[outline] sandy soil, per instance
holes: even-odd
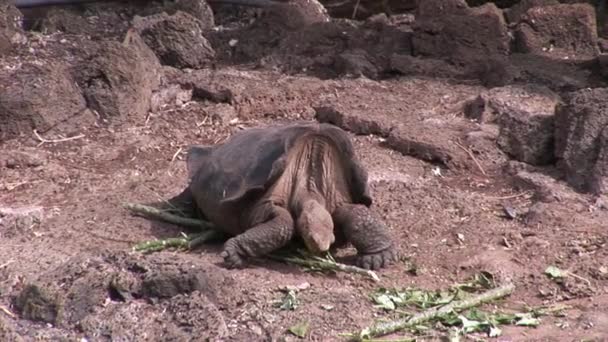
[[[339,334],[364,328],[380,318],[395,316],[375,307],[369,296],[375,289],[395,287],[445,288],[484,270],[499,280],[513,280],[517,288],[499,307],[522,311],[526,306],[569,304],[563,316],[544,316],[539,328],[505,326],[500,341],[604,341],[608,335],[607,205],[602,195],[574,191],[554,159],[540,166],[521,162],[496,144],[500,122],[478,122],[467,117],[467,104],[490,89],[487,76],[504,72],[500,85],[536,82],[557,94],[605,84],[587,60],[566,65],[563,59],[534,65],[538,54],[522,60],[516,53],[497,68],[480,72],[478,59],[466,63],[410,56],[413,12],[382,21],[377,18],[350,24],[344,19],[333,19],[327,24],[322,14],[313,14],[305,31],[291,31],[262,10],[218,5],[197,11],[179,2],[192,16],[162,17],[131,26],[133,15],[155,15],[163,5],[94,4],[65,9],[23,10],[29,30],[14,29],[23,39],[1,57],[0,118],[6,123],[0,127],[0,308],[0,339],[4,341],[60,340],[65,341],[281,341],[298,340],[286,330],[298,322],[309,322],[308,341],[343,341]],[[368,169],[374,202],[373,209],[385,220],[407,260],[379,272],[380,284],[352,274],[320,274],[271,260],[258,259],[242,270],[226,270],[219,255],[221,242],[211,243],[191,252],[169,250],[148,255],[131,252],[131,246],[144,240],[177,236],[181,228],[136,217],[121,207],[124,202],[148,203],[175,196],[186,184],[184,149],[190,144],[218,144],[232,133],[249,127],[298,120],[329,121],[349,131],[361,159]],[[295,310],[281,310],[273,304],[282,297],[281,286],[311,285],[298,293],[299,304]],[[556,283],[542,272],[551,264],[578,275]],[[196,25],[206,40],[186,37],[189,25]],[[339,251],[339,261],[352,262],[352,247]],[[415,60],[397,66],[397,55]],[[517,215],[509,219],[505,207]],[[437,334],[420,340],[438,340]]]

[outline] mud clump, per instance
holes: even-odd
[[[58,61],[49,61],[45,63],[26,62],[13,68],[3,68],[0,72],[0,140],[13,138],[23,135],[30,135],[34,129],[43,134],[55,128],[59,131],[71,129],[93,122],[95,118],[86,111],[86,102],[69,71],[68,65]]]
[[[585,89],[566,94],[564,98],[564,103],[557,106],[556,117],[556,154],[558,158],[558,166],[565,172],[567,181],[575,188],[580,191],[587,191],[597,194],[604,193],[608,190],[606,186],[608,165],[608,129],[608,88],[597,88],[593,89]]]
[[[417,10],[414,28],[413,43],[414,55],[446,59],[453,62],[468,64],[475,63],[490,56],[506,56],[509,52],[509,38],[507,26],[501,11],[492,2],[475,8],[469,8],[464,0],[435,0],[422,2]]]
[[[160,86],[160,63],[154,54],[135,31],[130,30],[127,34],[123,42],[104,40],[96,43],[89,57],[82,64],[77,66],[77,73],[78,83],[83,90],[89,108],[95,110],[103,120],[120,122],[129,117],[136,119],[144,118],[151,106],[152,93]]]
[[[518,52],[528,53],[560,58],[568,57],[574,60],[587,60],[595,58],[598,52],[597,43],[598,39],[595,10],[590,4],[562,4],[553,6],[533,7],[526,11],[517,27],[515,34],[515,44]]]
[[[198,69],[209,65],[214,60],[215,52],[203,34],[200,21],[189,14],[178,10],[175,14],[171,15],[164,13],[146,17],[135,17],[133,24],[145,42],[155,53],[162,64],[173,66],[179,68],[189,68]]]

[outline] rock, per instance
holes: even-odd
[[[509,113],[516,112],[538,113],[553,114],[560,97],[555,93],[546,87],[534,85],[510,85],[485,91],[475,98],[467,102],[463,111],[467,117],[475,120],[481,123],[494,123],[502,116]]]
[[[0,2],[0,56],[10,53],[14,50],[15,45],[26,42],[27,40],[21,28],[21,22],[23,17],[20,11],[10,3],[6,2]]]
[[[422,75],[430,77],[445,78],[460,78],[465,76],[466,74],[449,63],[443,60],[435,58],[424,58],[401,54],[393,54],[390,59],[390,65],[389,69],[392,71],[396,71],[404,75]]]
[[[517,160],[534,165],[545,165],[554,161],[554,117],[553,113],[542,112],[538,113],[522,112],[514,111],[500,117],[500,132],[497,142],[498,146],[505,152]]]
[[[505,152],[517,160],[536,165],[548,164],[553,161],[554,113],[560,97],[546,87],[530,85],[525,86],[519,85],[513,85],[499,88],[495,88],[481,94],[476,98],[468,102],[465,108],[465,115],[480,122],[487,123],[499,123],[500,131],[497,141],[498,146]]]
[[[435,16],[443,16],[449,14],[465,14],[469,11],[469,6],[465,0],[427,0],[425,1],[420,1],[416,9],[415,17],[419,19],[428,18]]]
[[[212,29],[215,25],[213,12],[207,1],[203,0],[178,0],[173,3],[169,3],[166,5],[170,8],[166,8],[167,12],[172,15],[180,11],[187,13],[197,19],[198,19],[200,28],[204,31]]]
[[[280,26],[290,30],[298,30],[310,25],[317,23],[326,23],[330,21],[330,17],[325,7],[317,0],[300,0],[302,1],[278,2],[266,11],[263,14],[259,20],[261,24],[279,25]]]
[[[566,60],[558,60],[544,56],[522,53],[514,53],[508,58],[516,71],[515,82],[520,83],[532,83],[541,84],[556,92],[572,91],[588,87],[589,85],[589,78],[593,75],[593,71],[578,64],[574,61]]]
[[[130,30],[122,43],[111,40],[101,40],[92,47],[93,51],[87,51],[92,57],[78,66],[78,82],[84,93],[90,108],[97,111],[101,118],[107,121],[120,122],[130,117],[138,120],[145,118],[151,107],[152,92],[159,88],[160,80],[160,63],[154,54],[146,45],[137,32]]]
[[[211,64],[215,57],[215,52],[203,34],[200,21],[189,14],[178,10],[175,14],[171,15],[164,13],[143,17],[136,16],[133,21],[133,26],[138,31],[145,42],[155,53],[163,65],[173,66],[179,68],[188,68],[199,69]]]
[[[509,24],[515,24],[519,23],[521,19],[530,8],[537,7],[542,7],[546,6],[557,5],[561,3],[557,0],[521,0],[505,11],[505,16]]]
[[[556,128],[555,147],[558,165],[565,173],[567,182],[577,190],[599,194],[604,191],[604,180],[607,140],[606,126],[608,126],[608,88],[596,88],[594,89],[584,89],[564,95],[564,103],[557,106],[555,121]]]
[[[581,60],[592,60],[598,53],[597,43],[598,39],[595,10],[590,4],[561,4],[551,6],[530,8],[523,16],[515,31],[515,44],[518,52],[529,53],[560,59]]]
[[[476,63],[490,56],[506,56],[509,52],[509,38],[506,23],[501,11],[492,3],[488,3],[479,7],[468,8],[464,0],[453,0],[447,1],[433,0],[422,2],[417,11],[417,19],[414,26],[413,43],[413,50],[415,55],[446,58],[453,62],[459,62],[467,64]]]
[[[466,165],[467,155],[450,141],[459,137],[459,132],[465,128],[456,123],[433,119],[412,121],[406,120],[400,123],[388,121],[381,116],[377,117],[371,117],[356,110],[350,110],[338,107],[319,106],[315,108],[317,121],[331,123],[356,134],[374,134],[386,137],[386,144],[391,148],[403,154],[413,156],[431,162],[438,162],[450,167],[462,167]]]
[[[599,69],[601,74],[604,78],[608,78],[608,53],[601,53],[598,57],[598,61]]]
[[[72,121],[79,126],[94,122],[94,117],[88,116],[85,110],[87,104],[79,89],[64,63],[57,61],[50,60],[44,63],[25,62],[12,68],[1,68],[0,73],[0,141],[16,137],[25,134],[29,136],[35,128],[39,133],[47,132],[54,128],[58,129],[61,124],[65,125],[67,121]]]
[[[43,207],[37,206],[29,206],[27,207],[14,208],[4,207],[0,207],[0,231],[0,236],[7,237],[11,237],[21,235],[35,225],[41,223],[44,217],[44,212]]]
[[[591,192],[598,194],[604,194],[608,193],[608,127],[604,127],[600,136],[598,140],[598,147],[599,153],[597,157],[596,163],[591,171],[589,183],[591,188]]]
[[[94,27],[83,15],[69,8],[54,7],[49,9],[36,27],[41,32],[47,34],[52,34],[58,32],[62,32],[76,35],[80,34],[85,35],[92,35],[94,32]]]
[[[334,63],[336,70],[339,74],[357,77],[364,76],[373,79],[377,77],[378,73],[378,68],[371,62],[369,57],[365,51],[359,50],[345,52],[338,55]]]
[[[604,53],[608,52],[608,39],[603,38],[599,38],[598,40],[598,44],[600,51],[600,52],[604,52]]]

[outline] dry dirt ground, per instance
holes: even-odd
[[[608,95],[605,80],[605,63],[601,3],[568,1],[504,1],[491,4],[428,0],[416,5],[394,6],[390,18],[381,14],[353,21],[330,11],[331,18],[311,0],[287,7],[259,9],[193,1],[159,2],[120,2],[17,10],[3,3],[0,28],[0,341],[266,341],[299,340],[286,330],[297,323],[309,322],[305,341],[342,341],[340,334],[361,329],[382,318],[395,316],[374,307],[369,294],[379,288],[445,288],[484,270],[499,280],[513,280],[515,293],[500,302],[501,309],[525,310],[525,306],[570,305],[563,315],[542,317],[539,327],[504,326],[500,341],[603,341],[608,339],[608,274],[605,183],[608,170]],[[185,149],[191,144],[216,144],[242,128],[296,120],[315,120],[333,123],[349,131],[360,157],[369,171],[375,211],[385,220],[407,260],[379,272],[379,284],[347,273],[321,274],[276,261],[258,259],[242,270],[226,270],[219,255],[222,242],[210,243],[192,252],[168,250],[144,256],[130,250],[140,241],[177,236],[181,228],[136,217],[121,207],[124,202],[150,203],[174,196],[186,185]],[[311,285],[297,293],[299,304],[293,311],[274,306],[283,296],[280,287]],[[575,274],[557,282],[543,273],[550,264]],[[352,248],[339,251],[338,260],[352,263]],[[419,340],[438,340],[436,334]]]

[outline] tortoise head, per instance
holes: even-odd
[[[308,200],[303,203],[296,225],[296,229],[310,252],[318,255],[329,250],[330,246],[335,242],[334,227],[333,220],[329,212],[318,202],[314,200]]]

